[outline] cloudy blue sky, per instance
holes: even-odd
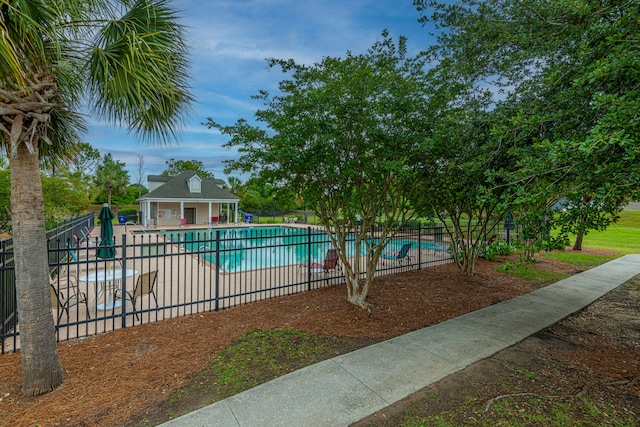
[[[419,16],[411,0],[175,0],[171,3],[180,11],[183,24],[188,27],[188,43],[190,50],[191,84],[196,101],[192,107],[193,114],[180,140],[168,147],[156,146],[138,142],[127,134],[126,129],[120,129],[91,120],[85,140],[103,154],[110,152],[114,158],[127,164],[131,182],[138,182],[137,155],[143,155],[145,165],[145,186],[147,174],[160,174],[165,168],[165,161],[171,158],[202,161],[207,169],[217,177],[225,180],[223,160],[234,157],[237,153],[220,147],[228,138],[200,125],[209,117],[222,124],[232,124],[239,118],[252,119],[254,111],[262,105],[249,98],[261,89],[274,91],[283,76],[279,70],[267,70],[265,58],[295,59],[298,63],[313,64],[325,56],[344,57],[348,49],[355,54],[363,52],[380,38],[382,30],[387,29],[394,38],[403,35],[408,37],[409,54],[415,54],[433,42],[427,31],[417,20]]]

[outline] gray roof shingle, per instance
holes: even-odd
[[[192,171],[185,171],[174,177],[154,176],[148,178],[153,181],[166,181],[166,183],[141,197],[137,200],[158,199],[178,199],[191,200],[195,199],[204,200],[213,200],[240,201],[239,197],[220,187],[216,184],[224,181],[219,180],[203,179],[202,180],[200,193],[190,193],[188,185],[188,180],[196,174]]]

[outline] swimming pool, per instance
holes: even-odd
[[[309,261],[323,263],[327,250],[333,247],[328,235],[322,230],[278,226],[274,227],[211,229],[197,229],[164,234],[164,237],[196,254],[203,260],[215,265],[218,257],[219,267],[226,272],[235,272],[302,264]],[[398,251],[402,245],[409,242],[413,243],[412,249],[417,248],[418,243],[417,239],[395,239],[387,245],[385,252],[393,253]],[[422,241],[420,247],[439,251],[446,250],[447,246],[439,245],[432,242]],[[355,240],[349,240],[347,248],[347,257],[355,256]],[[366,255],[366,246],[362,245],[360,255]]]

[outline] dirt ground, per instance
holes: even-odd
[[[344,286],[336,286],[250,304],[214,313],[206,313],[138,326],[76,341],[59,344],[58,348],[65,375],[65,383],[52,393],[34,398],[23,398],[20,393],[20,354],[0,355],[0,426],[66,426],[123,425],[161,406],[177,388],[184,385],[212,359],[215,354],[246,333],[257,328],[294,328],[307,332],[344,337],[360,343],[371,343],[409,332],[532,291],[532,285],[496,271],[497,263],[480,260],[474,277],[462,276],[452,264],[419,271],[408,272],[376,279],[370,293],[371,311],[367,312],[347,304]],[[575,378],[575,371],[590,370],[592,383],[627,393],[619,399],[635,399],[636,411],[640,400],[640,385],[632,379],[640,377],[640,343],[638,301],[640,289],[640,283],[634,288],[614,291],[588,309],[571,317],[554,327],[434,385],[441,398],[437,404],[429,403],[430,410],[444,408],[460,390],[461,385],[474,386],[487,395],[499,390],[480,390],[483,379],[496,375],[509,363],[531,366],[542,363],[540,359],[556,360],[560,358],[565,362],[548,364],[552,376],[563,379],[579,392],[585,385]],[[396,404],[360,423],[364,426],[379,422],[383,425],[395,425],[408,408],[417,408],[433,395],[432,388]],[[542,259],[535,267],[569,273],[577,272],[573,266]],[[152,416],[143,425],[155,425],[163,420]]]

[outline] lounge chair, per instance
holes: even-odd
[[[96,246],[96,242],[92,240],[87,240],[78,238],[78,236],[74,234],[73,237],[77,247],[81,248],[94,247]]]
[[[82,230],[79,230],[82,236],[84,241],[89,242],[92,240],[90,234],[86,232],[87,231],[80,229]]]
[[[451,245],[444,246],[442,245],[436,245],[428,247],[428,249],[432,250],[436,252],[451,253]]]
[[[63,314],[66,313],[69,319],[69,308],[81,304],[85,304],[87,319],[90,319],[87,297],[85,293],[79,291],[77,284],[70,279],[71,275],[68,279],[51,279],[50,288],[52,303],[52,308],[58,310],[57,320],[59,324]],[[67,296],[64,295],[63,290],[67,292]]]
[[[392,261],[401,264],[406,262],[407,264],[410,263],[413,256],[408,253],[414,243],[405,243],[396,254],[388,253],[384,253],[379,256],[385,261]]]
[[[325,274],[325,278],[328,283],[328,273],[337,272],[342,273],[342,268],[339,262],[339,257],[337,251],[334,249],[330,249],[326,252],[324,263],[304,263],[299,265],[299,270],[303,269],[308,268],[308,271],[313,274],[319,274],[317,273]]]
[[[83,253],[87,251],[86,249],[83,250],[71,245],[68,240],[65,244],[66,248],[66,252],[68,252],[50,272],[51,277],[57,276],[62,277],[66,277],[68,273],[70,266],[75,266],[75,275],[72,275],[73,278],[79,275],[80,263],[80,253]]]
[[[69,253],[72,258],[75,261],[73,262],[79,263],[79,258],[75,251],[73,249],[69,249]]]
[[[69,253],[69,255],[63,260],[70,262],[69,256],[71,257],[76,264],[78,264],[83,261],[90,259],[96,259],[95,250],[93,246],[89,249],[85,248],[72,247],[67,241],[65,244]]]
[[[137,280],[133,292],[125,291],[124,299],[131,301],[133,307],[133,311],[137,319],[140,320],[139,314],[136,310],[136,299],[147,294],[151,294],[155,301],[157,307],[158,305],[157,296],[155,292],[155,287],[157,280],[157,269],[140,275]],[[116,292],[116,299],[120,291],[119,288]]]

